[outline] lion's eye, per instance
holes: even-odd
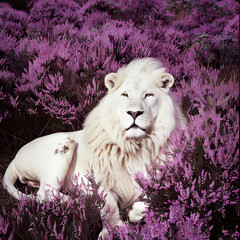
[[[128,94],[125,92],[121,94],[121,96],[128,97]]]
[[[146,93],[145,96],[145,98],[149,97],[153,97],[155,95],[152,93]]]

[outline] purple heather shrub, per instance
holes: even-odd
[[[109,239],[239,239],[239,129],[239,68],[237,64],[239,57],[239,2],[232,0],[215,1],[211,0],[190,1],[186,0],[133,1],[77,0],[73,1],[55,0],[34,0],[26,3],[27,9],[16,10],[7,4],[0,4],[0,158],[0,177],[19,147],[39,136],[58,131],[70,131],[80,129],[85,118],[106,92],[103,82],[106,74],[115,71],[121,66],[128,63],[134,58],[155,57],[161,60],[165,68],[175,77],[175,83],[170,94],[176,103],[181,105],[188,121],[187,128],[183,131],[174,132],[171,137],[172,150],[162,149],[163,153],[171,155],[172,160],[161,166],[157,165],[157,159],[153,159],[146,179],[140,172],[136,176],[136,180],[147,198],[148,208],[145,219],[138,223],[129,223],[123,212],[125,226],[113,229],[109,226]],[[88,185],[83,184],[71,190],[62,190],[71,196],[68,204],[60,204],[57,200],[51,203],[25,202],[17,202],[10,198],[4,190],[0,187],[0,239],[96,239],[101,229],[100,210],[103,205],[103,196],[99,196],[92,179]],[[25,191],[31,191],[18,183],[19,188]]]
[[[127,19],[131,19],[135,24],[141,28],[141,25],[145,26],[146,25],[153,21],[160,20],[162,24],[168,24],[171,19],[173,15],[166,9],[166,1],[164,0],[153,0],[155,1],[149,0],[140,0],[136,1],[132,0],[130,1],[122,0],[118,0],[120,1],[116,1],[118,6],[122,8],[125,12],[125,15]]]
[[[0,29],[1,33],[3,31],[9,35],[16,37],[18,39],[20,39],[26,36],[27,30],[27,25],[30,18],[28,17],[27,13],[26,13],[22,11],[18,11],[13,9],[6,4],[2,4],[4,5],[0,5]]]
[[[83,183],[76,186],[74,191],[70,191],[69,194],[71,198],[68,202],[63,204],[58,201],[41,203],[33,201],[25,202],[20,202],[14,207],[9,212],[3,205],[2,209],[5,218],[0,217],[0,236],[10,239],[13,232],[21,232],[21,237],[27,239],[37,239],[35,238],[48,239],[97,239],[97,234],[101,229],[100,210],[103,206],[103,196],[99,196],[96,183],[92,180],[87,185]]]
[[[45,0],[40,0],[35,2],[30,12],[30,21],[28,25],[29,31],[38,34],[42,34],[43,36],[47,36],[51,33],[54,26],[58,24],[64,24],[67,22],[71,23],[78,27],[81,25],[81,14],[79,10],[79,5],[73,1],[57,0],[58,1],[52,0],[47,1]]]

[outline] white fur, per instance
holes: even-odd
[[[30,185],[39,187],[37,195],[40,200],[50,200],[58,194],[65,202],[68,197],[58,192],[60,187],[75,176],[85,176],[88,171],[93,170],[96,180],[100,185],[100,191],[106,191],[106,204],[102,212],[103,224],[106,219],[112,225],[122,225],[118,206],[124,209],[133,205],[133,209],[129,211],[129,219],[133,221],[140,220],[144,215],[146,207],[144,203],[133,204],[142,193],[133,178],[133,174],[140,171],[146,174],[146,167],[152,159],[161,154],[160,150],[162,146],[166,145],[170,134],[176,126],[174,104],[168,92],[174,81],[172,75],[166,72],[159,62],[153,59],[146,58],[132,61],[128,66],[119,69],[117,73],[109,73],[105,79],[105,84],[108,89],[108,93],[93,110],[86,119],[83,130],[69,133],[58,133],[36,139],[23,147],[18,153],[7,169],[3,179],[3,185],[13,197],[20,199],[29,198],[29,196],[21,193],[13,186],[18,177],[21,181]],[[131,112],[138,113],[135,123],[135,127],[130,128],[134,122]],[[106,230],[105,225],[100,236],[104,235]]]
[[[141,220],[145,215],[147,207],[148,207],[146,203],[142,202],[134,202],[134,203],[131,210],[130,210],[128,214],[129,217],[129,221],[132,222],[137,222]]]

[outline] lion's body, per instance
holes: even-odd
[[[122,208],[131,207],[141,193],[134,179],[134,174],[139,171],[146,174],[146,165],[161,153],[161,147],[165,145],[171,133],[176,128],[174,104],[168,92],[173,83],[173,79],[158,62],[152,59],[144,59],[131,62],[127,67],[121,69],[116,73],[109,74],[105,79],[105,83],[109,91],[99,104],[88,116],[85,122],[83,130],[69,133],[58,133],[37,139],[23,147],[9,166],[3,180],[5,186],[14,197],[19,198],[28,196],[19,194],[13,185],[17,178],[24,182],[40,187],[38,193],[40,199],[47,199],[45,192],[49,185],[57,191],[60,187],[59,182],[71,179],[75,176],[84,177],[88,172],[93,171],[96,180],[107,194],[107,204],[112,208],[112,213],[108,214],[107,220],[113,225],[121,223],[117,200]],[[61,195],[65,201],[66,195]]]

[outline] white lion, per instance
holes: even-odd
[[[67,201],[68,197],[59,191],[64,181],[70,180],[77,176],[83,177],[89,172],[93,171],[95,179],[100,186],[100,191],[104,190],[106,194],[106,203],[101,213],[103,218],[103,230],[100,236],[104,235],[106,231],[105,219],[113,226],[122,224],[119,212],[119,206],[123,209],[131,209],[128,214],[129,221],[138,221],[144,217],[146,205],[137,199],[142,193],[134,179],[134,174],[139,171],[146,174],[146,166],[157,156],[161,155],[161,147],[167,144],[171,132],[175,129],[178,122],[176,115],[180,114],[168,93],[174,82],[173,76],[166,71],[158,61],[151,58],[136,59],[126,66],[121,68],[115,73],[108,74],[105,78],[105,84],[108,90],[107,94],[87,117],[83,130],[69,133],[57,133],[39,138],[22,147],[7,169],[3,179],[3,185],[12,196],[18,199],[23,199],[31,197],[22,193],[13,186],[18,177],[21,182],[38,188],[37,197],[41,200],[52,200],[51,194],[59,196],[63,201]]]

